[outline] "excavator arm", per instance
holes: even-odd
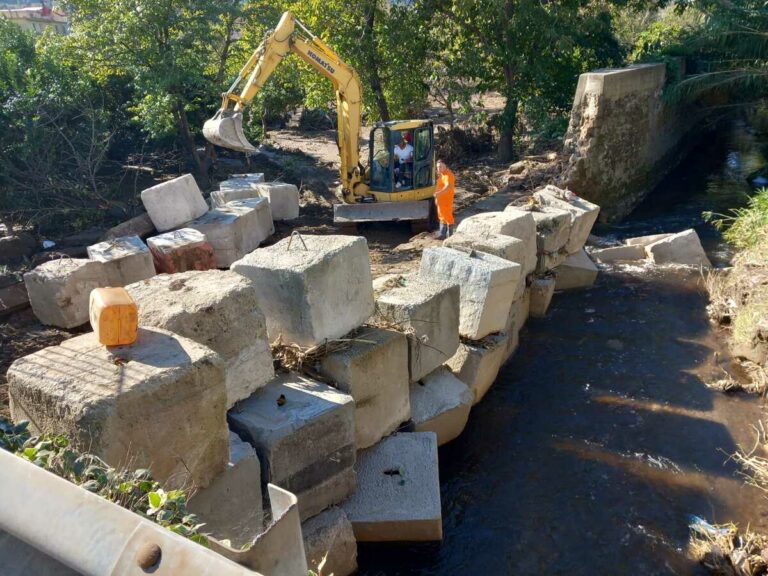
[[[247,140],[242,129],[243,109],[248,106],[279,64],[292,51],[332,82],[337,95],[338,137],[342,191],[345,197],[351,194],[363,194],[368,186],[362,181],[364,170],[359,161],[359,133],[361,122],[362,89],[360,81],[354,69],[347,64],[328,46],[311,32],[290,12],[285,12],[277,25],[250,57],[227,92],[223,94],[222,105],[214,117],[206,122],[203,128],[204,137],[214,144],[239,151],[256,151]]]

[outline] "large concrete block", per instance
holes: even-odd
[[[552,185],[548,185],[534,194],[534,198],[542,205],[567,210],[571,215],[571,223],[570,234],[565,246],[567,254],[573,254],[581,250],[586,242],[593,226],[597,219],[600,210],[599,206],[584,199],[567,190],[563,190]]]
[[[68,329],[82,325],[89,321],[89,299],[91,290],[109,285],[104,267],[101,262],[83,259],[72,259],[67,258],[43,263],[23,276],[30,303],[35,314],[42,323]]]
[[[87,252],[90,259],[103,263],[109,287],[119,287],[153,277],[156,273],[152,256],[146,244],[137,236],[127,236],[101,242],[87,248]]]
[[[537,238],[537,252],[540,254],[545,253],[556,253],[565,247],[570,236],[571,226],[571,216],[570,212],[559,208],[547,206],[539,206],[537,209],[532,211],[531,214],[536,222]]]
[[[470,339],[479,339],[489,334],[503,330],[521,274],[521,265],[481,252],[467,253],[449,248],[428,248],[423,251],[419,274],[423,279],[460,285],[460,334]]]
[[[498,234],[515,237],[523,242],[522,252],[523,256],[523,261],[514,260],[522,266],[524,276],[530,273],[535,269],[536,259],[536,224],[530,212],[507,206],[503,212],[487,212],[471,216],[458,224],[456,232],[482,237],[494,234]]]
[[[418,381],[448,360],[457,351],[459,344],[459,322],[460,290],[457,284],[445,284],[422,280],[416,275],[409,275],[393,288],[384,291],[376,295],[376,319],[388,325],[408,333],[408,362],[409,378],[411,382]]]
[[[259,193],[256,185],[259,181],[246,178],[231,178],[220,183],[220,190],[211,192],[211,208],[224,207],[228,202],[259,197]]]
[[[436,541],[442,539],[442,523],[437,445],[435,434],[430,432],[415,433],[400,433],[387,438],[378,444],[361,452],[356,466],[358,477],[358,489],[343,506],[353,528],[357,541],[371,542],[392,541]]]
[[[471,408],[475,400],[475,395],[463,381],[459,380],[447,367],[441,367],[418,382],[411,384],[410,398],[412,418],[417,432],[430,431],[436,433],[438,447],[458,437],[465,428]]]
[[[592,286],[597,278],[598,269],[583,249],[582,250],[568,257],[566,261],[555,269],[555,290],[571,290],[585,288]]]
[[[281,221],[298,218],[300,209],[299,200],[299,193],[298,189],[295,185],[281,182],[270,182],[268,183],[259,183],[254,185],[258,192],[260,197],[268,199],[274,220]]]
[[[256,286],[267,319],[268,333],[273,340],[281,335],[284,341],[311,347],[328,339],[340,338],[366,321],[375,310],[369,256],[366,238],[340,235],[318,236],[304,235],[300,237],[286,238],[271,246],[254,251],[232,265],[232,270],[250,279]]]
[[[294,493],[299,498],[299,509],[302,520],[312,517],[325,509],[342,501],[355,489],[354,463],[355,459],[354,405],[352,397],[329,386],[295,374],[283,374],[229,412],[230,426],[240,437],[254,446],[261,461],[263,478]]]
[[[204,234],[192,228],[183,228],[178,230],[164,233],[147,239],[147,243],[153,258],[157,272],[170,274],[196,270],[208,270],[216,268],[216,264],[213,247],[209,244]]]
[[[446,364],[457,378],[467,385],[474,395],[473,404],[479,403],[496,379],[501,366],[508,356],[509,341],[513,334],[500,333],[486,337],[480,341],[469,343],[463,342],[460,346],[458,351]]]
[[[142,202],[149,216],[158,232],[164,232],[181,226],[190,221],[200,217],[208,211],[208,207],[193,176],[188,174],[179,177],[146,189],[141,192]]]
[[[397,429],[401,423],[410,418],[408,355],[408,347],[405,335],[396,331],[367,327],[355,336],[354,340],[347,349],[327,355],[320,361],[319,372],[330,379],[336,388],[352,396],[355,402],[355,421],[356,449],[362,449],[370,446]]]
[[[631,245],[624,245],[605,248],[593,251],[592,254],[595,258],[604,263],[610,263],[620,261],[631,261],[644,260],[646,257],[645,246],[641,244],[635,244]]]
[[[545,316],[551,302],[555,288],[555,277],[545,277],[543,278],[537,278],[531,283],[530,292],[529,315],[535,318],[540,318]]]
[[[204,234],[214,250],[215,257],[218,268],[226,268],[236,261],[257,248],[262,242],[274,233],[274,227],[268,202],[260,197],[229,202],[223,206],[212,210],[196,220],[191,222],[186,226],[197,230]]]
[[[214,479],[209,486],[193,494],[188,503],[188,510],[192,513],[197,514],[205,525],[205,532],[219,540],[228,540],[236,549],[249,544],[263,531],[263,509],[260,464],[254,449],[230,431],[229,436],[229,462],[225,471]]]
[[[672,233],[661,233],[659,234],[649,235],[631,238],[625,240],[625,244],[629,246],[639,245],[646,246],[659,240],[665,239],[672,235]]]
[[[539,253],[537,257],[537,263],[535,271],[537,275],[542,275],[562,265],[567,260],[568,255],[564,248],[555,252],[545,253]]]
[[[248,397],[256,390],[271,381],[274,376],[273,362],[267,337],[266,322],[260,308],[260,299],[254,286],[244,277],[228,271],[211,270],[187,272],[173,275],[160,275],[148,280],[127,286],[127,289],[138,305],[140,325],[162,328],[199,342],[217,352],[224,361],[227,408]]]
[[[654,242],[645,246],[646,253],[655,264],[675,264],[698,267],[711,267],[711,263],[706,254],[696,233],[692,228]]]
[[[140,328],[137,341],[127,346],[107,348],[99,344],[93,333],[81,335],[17,360],[8,371],[10,406],[14,421],[29,420],[34,433],[62,433],[78,448],[93,453],[114,467],[149,468],[156,479],[171,486],[207,486],[213,478],[225,470],[228,458],[228,433],[225,416],[226,395],[221,358],[212,350],[193,341],[160,329]]]
[[[323,563],[322,574],[333,574],[333,576],[349,576],[357,572],[357,544],[352,526],[345,512],[336,506],[325,511],[304,523],[302,529],[306,559],[310,570],[320,573],[319,565]]]

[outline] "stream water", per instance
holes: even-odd
[[[439,451],[444,542],[426,545],[361,544],[358,551],[361,575],[507,575],[698,574],[704,572],[685,556],[690,514],[768,531],[768,501],[763,493],[743,483],[729,457],[739,446],[752,447],[755,424],[762,418],[762,400],[745,396],[730,396],[707,389],[705,382],[718,378],[729,361],[721,337],[706,319],[706,296],[699,272],[628,266],[602,269],[594,288],[556,295],[546,319],[531,319],[521,334],[519,350],[502,369],[494,386],[472,413],[463,435]],[[743,202],[749,189],[744,176],[765,164],[765,147],[742,128],[710,140],[692,154],[622,225],[594,229],[603,242],[644,234],[696,228],[714,262],[723,265],[730,253],[712,226],[703,222],[702,211],[722,212]]]

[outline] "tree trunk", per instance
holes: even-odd
[[[503,162],[507,162],[513,159],[515,154],[514,147],[514,141],[515,127],[517,122],[518,102],[517,98],[514,93],[514,77],[510,67],[505,66],[505,76],[506,80],[505,93],[505,105],[504,109],[497,119],[497,125],[500,134],[498,147],[497,151],[498,159]]]
[[[195,173],[202,187],[207,187],[209,180],[209,170],[211,163],[211,156],[207,151],[202,156],[197,150],[194,138],[189,128],[186,112],[182,103],[179,100],[174,106],[177,122],[182,143],[189,153],[194,165]]]
[[[375,97],[380,119],[385,122],[390,120],[390,116],[387,103],[383,91],[379,74],[378,65],[378,60],[375,42],[375,31],[374,29],[377,0],[370,0],[369,9],[365,21],[365,30],[368,37],[368,43],[365,47],[372,91]]]

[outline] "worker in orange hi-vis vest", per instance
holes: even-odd
[[[455,175],[448,167],[443,160],[437,160],[437,167],[438,181],[434,195],[440,227],[439,231],[436,237],[439,239],[444,239],[451,235],[451,228],[454,224],[453,207],[455,188]]]

